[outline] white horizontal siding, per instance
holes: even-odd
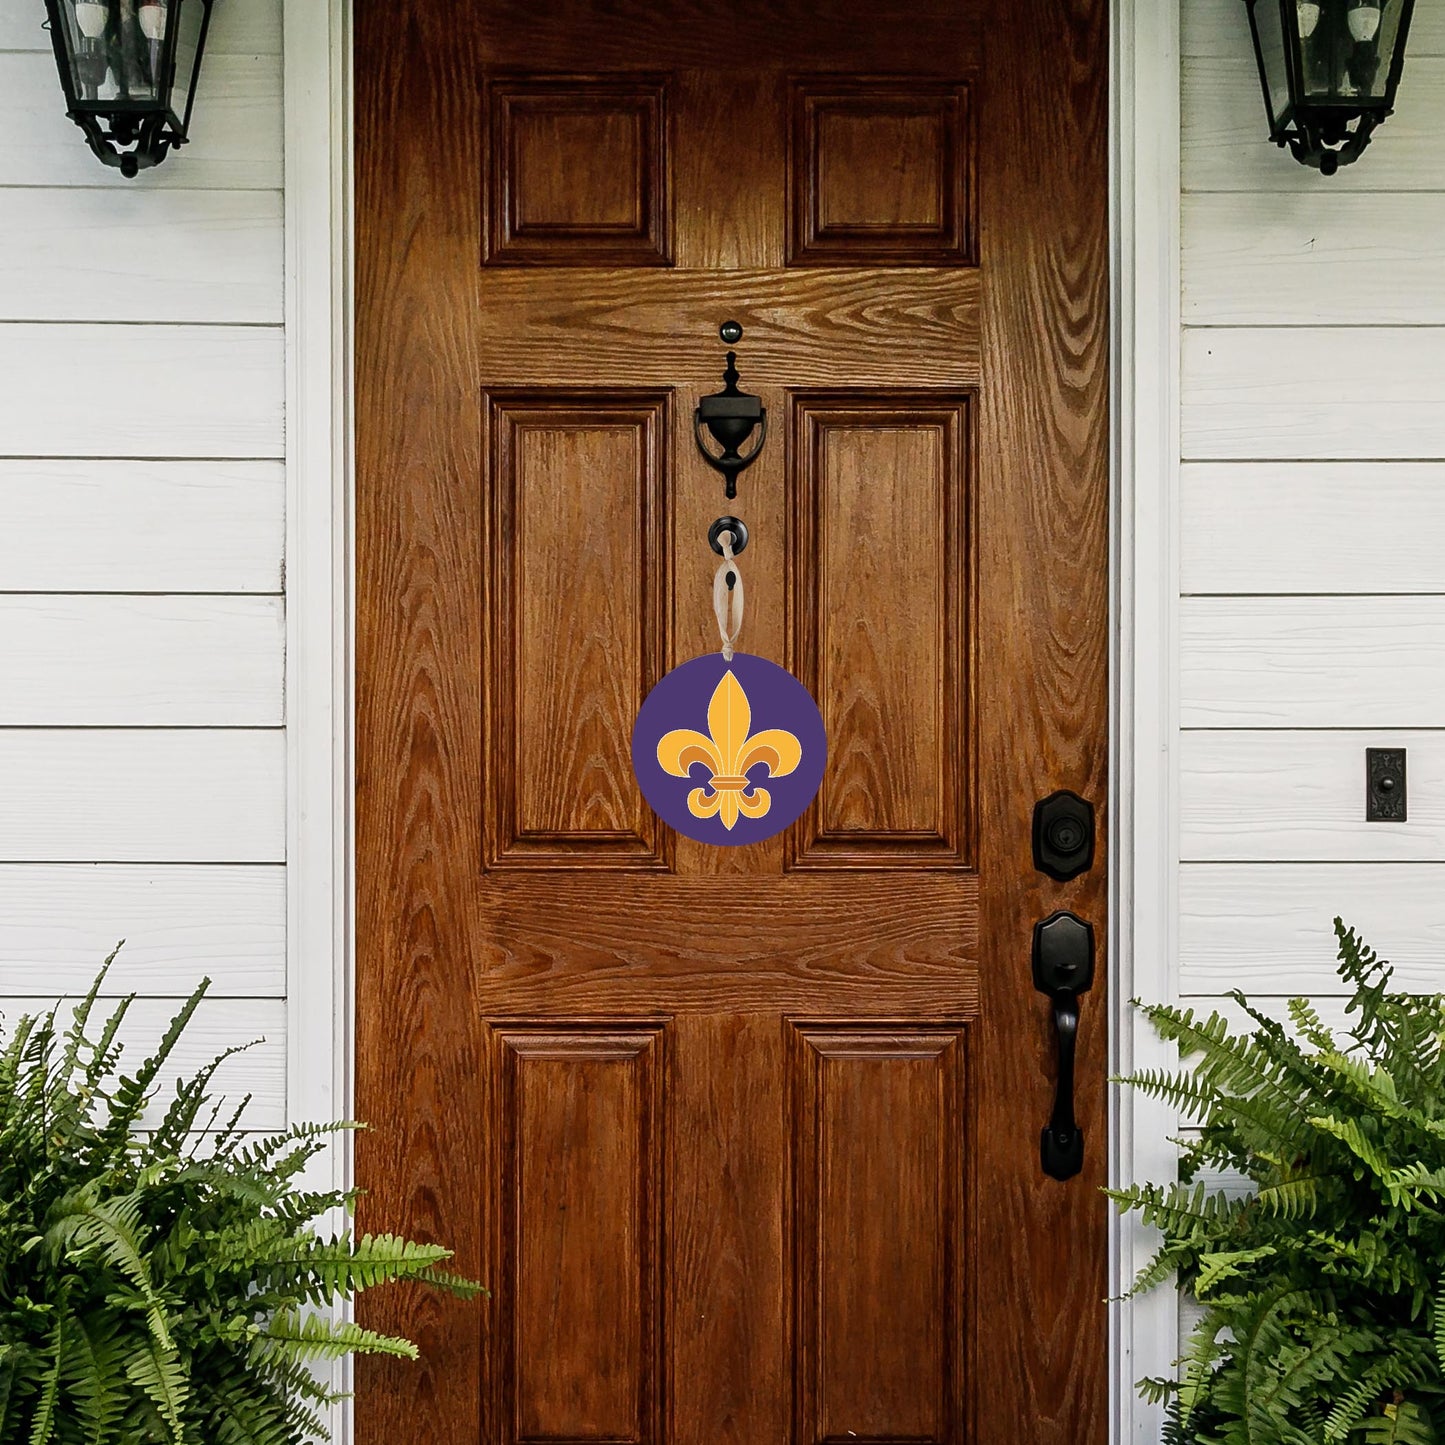
[[[248,54],[281,55],[281,0],[222,0],[214,6],[206,51],[208,57]],[[0,50],[36,50],[51,53],[51,41],[45,25],[43,0],[6,0],[0,12]]]
[[[285,739],[281,729],[0,729],[0,862],[273,863],[285,860]]]
[[[279,598],[88,596],[51,595],[43,596],[0,596],[0,655],[5,658],[6,687],[0,695],[0,726],[279,726],[282,721],[285,615]]]
[[[1185,330],[1182,348],[1182,444],[1184,459],[1445,459],[1445,353],[1438,329],[1310,325],[1287,328],[1193,328]],[[1329,319],[1327,307],[1312,314]]]
[[[1181,50],[1185,57],[1247,57],[1252,54],[1247,13],[1243,0],[1185,0],[1181,5]],[[1413,15],[1407,55],[1412,61],[1422,56],[1445,56],[1445,8],[1435,0],[1421,0]]]
[[[1181,854],[1184,861],[1445,862],[1445,731],[1185,731],[1179,747]],[[1367,746],[1407,748],[1409,819],[1403,823],[1365,823]],[[1322,876],[1319,907],[1328,921],[1332,909]]]
[[[11,189],[0,212],[0,320],[244,323],[281,323],[282,197],[279,191],[116,190],[79,188]],[[184,166],[189,154],[183,151],[174,163]]]
[[[1185,594],[1276,593],[1445,593],[1445,462],[1186,463],[1181,476],[1181,589]]]
[[[158,1080],[158,1095],[146,1117],[150,1123],[158,1122],[174,1093],[175,1080],[194,1074],[226,1050],[249,1044],[253,1046],[224,1064],[213,1080],[212,1099],[225,1098],[237,1106],[248,1093],[253,1098],[240,1123],[251,1130],[273,1132],[286,1126],[285,1003],[279,1000],[238,1000],[212,996],[203,1000]],[[118,1036],[124,1050],[120,1065],[121,1072],[132,1073],[151,1053],[177,1010],[175,1001],[163,999],[139,999],[131,1006]],[[6,1030],[22,1015],[42,1014],[57,1003],[57,998],[0,997],[0,1015]],[[92,1036],[110,1012],[99,1003],[90,1023]],[[60,1017],[68,1027],[73,1006],[65,1006]]]
[[[1445,985],[1445,863],[1428,864],[1240,865],[1186,865],[1180,878],[1179,989],[1185,995],[1209,995],[1240,987],[1248,993],[1325,995],[1339,992],[1331,909],[1387,953],[1395,967],[1398,986],[1433,991]]]
[[[156,997],[184,997],[207,975],[221,997],[281,998],[285,993],[285,869],[279,865],[204,866],[75,864],[0,864],[0,970],[10,994],[74,994],[86,991],[101,960],[123,939],[125,944],[108,976],[107,988],[114,993],[135,992]]]
[[[1257,67],[1247,49],[1225,58],[1189,56],[1183,62],[1181,159],[1183,191],[1266,192],[1282,198],[1300,194],[1388,191],[1429,191],[1441,189],[1445,161],[1439,143],[1439,110],[1445,91],[1445,58],[1409,55],[1395,114],[1375,132],[1366,155],[1328,179],[1294,161],[1288,152],[1270,144]]]
[[[1396,108],[1357,163],[1326,179],[1269,143],[1244,6],[1236,0],[1183,0],[1182,13],[1181,382],[1180,612],[1178,657],[1180,854],[1177,989],[1204,1002],[1235,987],[1256,995],[1337,994],[1331,919],[1338,913],[1399,964],[1403,984],[1445,988],[1445,657],[1445,153],[1445,5],[1419,5]],[[1367,822],[1365,750],[1389,744],[1408,751],[1408,822]]]
[[[281,591],[284,538],[284,469],[280,462],[271,462],[0,460],[0,592],[124,592],[264,594]]]
[[[1214,597],[1185,599],[1181,609],[1181,724],[1201,728],[1435,727],[1445,723],[1445,597]]]
[[[0,444],[7,455],[19,457],[194,457],[262,459],[283,456],[284,338],[280,328],[254,327],[0,323]]]
[[[0,156],[0,186],[75,186],[144,191],[159,189],[276,190],[282,186],[282,75],[280,54],[244,53],[206,57],[188,145],[161,164],[128,181],[116,168],[103,166],[89,151],[78,128],[66,116],[53,54],[41,51],[0,53],[0,133],[10,139]]]
[[[215,988],[181,1047],[190,1069],[222,1048],[264,1035],[267,1042],[226,1066],[230,1089],[257,1093],[251,1128],[278,1128],[286,1115],[286,741],[282,730],[284,673],[285,385],[281,0],[225,0],[216,6],[189,145],[132,181],[98,163],[65,113],[39,0],[0,4],[0,337],[0,999],[83,993],[105,953],[126,938],[107,990],[142,995],[128,1033],[142,1049],[157,1037],[177,999],[210,974]]]
[[[1445,194],[1339,194],[1317,191],[1290,195],[1199,194],[1183,197],[1182,314],[1189,325],[1307,325],[1322,317],[1334,324],[1445,324],[1445,289],[1437,284],[1445,264]]]

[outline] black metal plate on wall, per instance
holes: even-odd
[[[1403,822],[1408,820],[1407,797],[1406,750],[1402,748],[1367,748],[1367,822]]]

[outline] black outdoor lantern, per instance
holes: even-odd
[[[128,178],[163,161],[171,148],[186,143],[213,0],[46,0],[51,36],[70,116],[83,130],[90,148],[105,164],[118,167]]]
[[[1359,158],[1376,126],[1391,114],[1400,77],[1414,0],[1246,0],[1272,137],[1280,147],[1288,146],[1297,160],[1328,175]]]

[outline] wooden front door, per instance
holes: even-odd
[[[1065,787],[1103,805],[1106,755],[1106,47],[1103,0],[841,0],[825,5],[357,0],[357,1050],[363,1226],[440,1237],[493,1292],[483,1308],[401,1291],[373,1302],[374,1318],[419,1340],[423,1362],[363,1368],[357,1421],[362,1445],[760,1445],[1102,1443],[1105,1429],[1104,973],[1084,1001],[1078,1091],[1087,1166],[1066,1184],[1044,1177],[1038,1151],[1056,1074],[1052,1017],[1029,972],[1033,924],[1068,907],[1105,933],[1103,863],[1065,885],[1034,871],[1029,833],[1034,800]],[[820,799],[784,836],[735,851],[692,844],[657,822],[632,781],[628,739],[641,700],[667,668],[715,647],[708,524],[734,509],[751,526],[743,648],[789,667],[817,696],[831,743]],[[739,320],[742,384],[763,395],[772,435],[732,505],[694,447],[692,408],[721,381],[720,322]]]

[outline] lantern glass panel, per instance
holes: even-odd
[[[175,52],[174,85],[171,101],[171,106],[183,131],[189,129],[196,76],[208,8],[199,0],[170,0],[170,9],[179,8]]]
[[[1307,34],[1304,23],[1300,27],[1302,101],[1309,104],[1357,107],[1384,101],[1405,8],[1401,0],[1321,0],[1315,5],[1301,0],[1297,11],[1316,10],[1319,15]]]
[[[132,105],[152,109],[165,94],[165,8],[152,0],[67,0],[60,7],[67,38],[76,102],[83,108],[123,110]]]
[[[1272,132],[1284,122],[1290,105],[1290,88],[1283,17],[1286,5],[1294,6],[1296,0],[1256,0],[1250,7],[1250,14],[1263,67],[1263,76]]]
[[[203,0],[63,0],[59,8],[65,30],[75,102],[78,109],[105,114],[144,111],[170,110],[175,126],[185,128],[206,16]]]

